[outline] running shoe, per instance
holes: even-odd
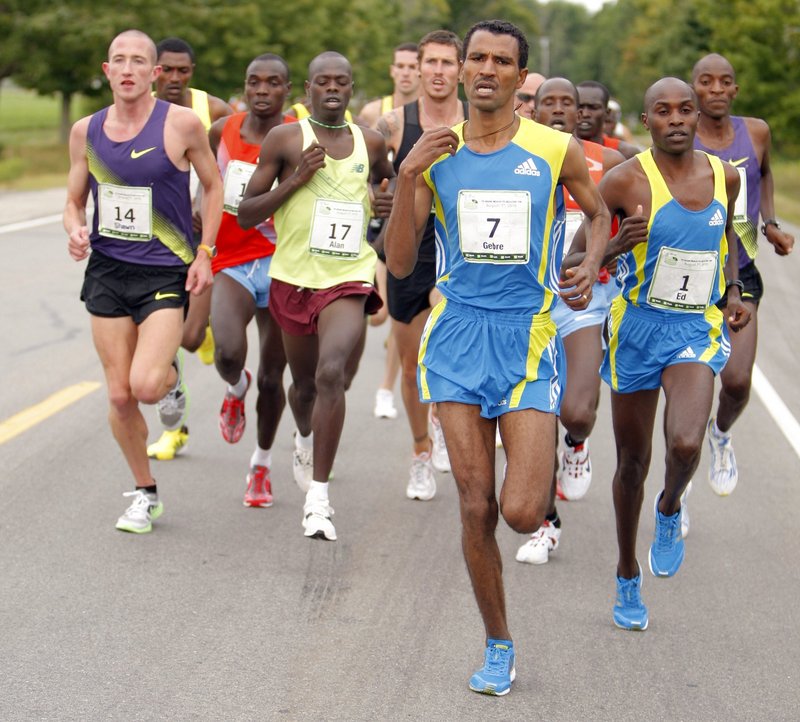
[[[268,467],[257,465],[252,467],[246,478],[247,485],[247,489],[244,496],[243,504],[248,507],[270,507],[273,503],[273,497],[271,491],[270,471]]]
[[[410,477],[406,491],[406,496],[410,499],[417,499],[423,501],[432,500],[436,493],[436,483],[430,453],[425,452],[421,454],[412,456],[412,460],[410,470]]]
[[[163,512],[163,505],[158,499],[157,494],[151,494],[137,489],[131,492],[124,492],[123,496],[132,498],[132,502],[116,523],[116,528],[120,530],[139,534],[152,532],[152,521],[160,517]]]
[[[147,453],[149,457],[159,460],[173,460],[175,456],[187,447],[189,438],[188,427],[182,425],[179,429],[163,431],[161,436],[158,440],[147,447]]]
[[[646,631],[649,621],[648,611],[641,599],[642,575],[641,567],[639,567],[639,573],[637,577],[630,579],[618,577],[616,582],[617,592],[616,602],[613,608],[613,619],[616,626],[622,629],[634,631]]]
[[[374,416],[377,418],[396,419],[398,415],[398,411],[394,403],[394,395],[392,391],[387,389],[379,388],[376,393],[374,411]]]
[[[590,486],[592,478],[592,472],[589,454],[589,440],[585,439],[583,443],[575,447],[566,444],[561,454],[559,471],[557,475],[558,494],[561,499],[569,501],[579,500],[584,497]]]
[[[309,490],[311,481],[313,480],[313,449],[300,448],[297,443],[298,432],[296,430],[295,435],[295,447],[292,458],[293,474],[295,480],[299,488],[306,494]]]
[[[649,550],[649,566],[653,576],[664,577],[671,577],[678,571],[685,556],[685,544],[681,536],[681,510],[670,516],[663,515],[658,509],[658,504],[663,492],[656,497],[654,508],[655,522],[654,539]]]
[[[252,374],[247,368],[243,369],[247,379],[247,387],[244,394],[241,399],[227,389],[220,412],[219,421],[219,426],[223,439],[229,443],[233,444],[238,442],[241,438],[244,432],[246,423],[245,410],[245,404],[244,400],[252,382]]]
[[[305,503],[303,511],[304,516],[302,523],[304,530],[304,535],[307,537],[323,539],[334,542],[337,538],[335,529],[331,519],[334,511],[327,501],[313,501]]]
[[[197,349],[196,354],[201,362],[206,365],[212,365],[214,362],[215,348],[215,344],[210,323],[206,328],[204,338],[201,344]]]
[[[681,496],[681,536],[684,540],[688,535],[690,528],[690,519],[686,501],[692,489],[692,481],[690,481]]]
[[[451,467],[445,440],[440,421],[437,417],[430,413],[429,416],[432,433],[432,462],[433,466],[437,471],[448,473],[451,471]]]
[[[515,656],[513,642],[509,640],[488,639],[483,667],[470,677],[469,687],[472,691],[489,695],[503,696],[508,693],[515,678]]]
[[[727,496],[733,492],[738,482],[738,469],[735,457],[730,433],[720,434],[716,429],[715,420],[710,418],[707,429],[707,435],[711,456],[708,479],[711,487],[715,493],[721,496]]]
[[[548,563],[549,555],[555,551],[558,547],[561,532],[561,528],[554,526],[549,520],[545,520],[538,530],[532,534],[530,539],[517,550],[516,559],[519,562],[537,565]]]
[[[157,410],[161,424],[167,430],[179,429],[185,418],[187,410],[188,392],[183,379],[183,373],[184,359],[183,350],[179,349],[173,362],[177,375],[175,384],[157,404]]]

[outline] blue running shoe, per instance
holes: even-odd
[[[615,625],[622,629],[637,631],[646,631],[649,621],[648,611],[641,599],[642,574],[640,566],[638,576],[631,579],[617,577],[617,599],[613,609],[613,617]]]
[[[515,678],[515,658],[513,642],[508,640],[489,639],[487,644],[484,667],[476,672],[470,679],[469,686],[471,690],[483,694],[501,696],[508,693]]]
[[[682,537],[681,528],[681,510],[670,516],[663,515],[658,509],[658,504],[663,492],[656,497],[654,508],[655,524],[654,539],[649,552],[649,566],[653,576],[666,577],[671,577],[677,572],[683,561],[685,554],[685,544]]]

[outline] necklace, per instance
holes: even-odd
[[[463,130],[464,142],[468,142],[476,140],[485,138],[502,132],[508,129],[513,125],[517,118],[515,113],[512,120],[507,124],[493,131],[480,135],[468,138],[466,136],[466,128],[469,120],[465,121]]]
[[[348,127],[349,124],[347,122],[340,124],[335,125],[327,124],[323,122],[317,120],[310,116],[309,117],[309,122],[322,127],[333,130],[336,129],[342,129]]]
[[[456,123],[459,113],[458,107],[456,107],[455,115],[451,121],[446,121],[443,123],[434,122],[426,111],[424,106],[422,96],[418,100],[421,118],[427,120],[431,128],[436,128],[441,126],[450,127]]]

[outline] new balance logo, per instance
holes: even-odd
[[[720,209],[717,209],[707,225],[712,226],[720,226],[725,224],[725,220],[722,213]]]
[[[354,163],[351,169],[352,172],[359,174],[363,173],[365,169],[365,164],[359,163]]]
[[[515,168],[514,173],[518,175],[540,176],[540,172],[537,168],[532,158],[528,158],[527,160],[520,164]]]
[[[687,346],[681,353],[677,355],[676,359],[693,359],[697,357],[691,346]]]

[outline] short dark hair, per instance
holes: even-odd
[[[428,44],[439,44],[454,47],[456,51],[457,58],[460,59],[462,55],[462,42],[458,35],[451,31],[447,30],[435,30],[426,34],[419,42],[417,47],[418,59],[421,63],[424,47]]]
[[[610,93],[607,87],[598,81],[588,80],[577,84],[578,91],[581,88],[591,88],[600,90],[604,98],[603,103],[607,108],[610,97]]]
[[[163,52],[185,53],[188,54],[193,65],[196,61],[195,54],[189,43],[182,39],[177,37],[170,37],[160,41],[156,47],[157,57],[160,57]]]
[[[418,53],[418,47],[417,43],[411,42],[405,42],[400,44],[394,48],[393,53],[404,51]]]
[[[519,69],[527,68],[529,47],[527,39],[521,29],[509,22],[501,20],[485,20],[474,24],[467,32],[463,40],[462,60],[466,60],[466,54],[470,40],[474,33],[482,30],[497,35],[509,35],[513,37],[517,40],[519,53],[518,62]]]
[[[272,53],[264,53],[252,59],[251,63],[259,61],[274,61],[282,64],[285,70],[287,81],[290,77],[290,70],[287,61],[282,57],[276,54]]]

